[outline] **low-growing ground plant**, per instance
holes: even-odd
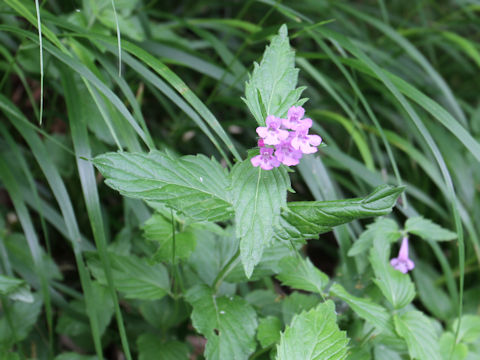
[[[169,3],[103,0],[72,3],[6,0],[0,7],[0,64],[5,73],[0,79],[0,215],[0,359],[262,360],[398,360],[471,360],[480,358],[479,224],[480,130],[478,83],[464,83],[480,72],[480,50],[467,30],[478,29],[478,6],[472,3],[435,5],[418,2],[414,10],[402,2],[300,2],[250,1],[230,4],[214,1]]]

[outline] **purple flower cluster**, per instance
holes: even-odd
[[[297,165],[303,154],[308,154],[315,153],[322,140],[320,136],[308,134],[312,124],[312,120],[308,118],[302,119],[304,115],[305,111],[302,106],[292,106],[288,111],[287,119],[283,119],[270,115],[266,117],[266,127],[257,127],[256,131],[260,138],[258,144],[260,148],[260,154],[252,158],[251,162],[254,167],[260,167],[265,170],[270,170],[283,164],[289,166]],[[266,145],[273,146],[268,148]]]
[[[415,266],[414,262],[409,258],[409,250],[408,237],[403,237],[401,245],[399,252],[398,257],[391,259],[390,263],[396,270],[400,271],[405,274],[406,273],[414,268]]]

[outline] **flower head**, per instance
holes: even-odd
[[[415,266],[414,262],[409,258],[408,241],[408,237],[403,237],[401,245],[398,256],[399,257],[391,259],[390,263],[395,269],[400,271],[405,274],[406,273],[414,268]]]
[[[287,119],[283,119],[283,123],[284,127],[288,129],[295,130],[300,124],[305,112],[304,108],[300,106],[293,106],[288,110]]]
[[[259,136],[263,139],[265,144],[270,145],[277,145],[288,137],[288,131],[281,129],[282,119],[276,117],[272,115],[268,115],[266,119],[266,127],[257,127],[256,131]]]
[[[291,142],[292,147],[297,150],[301,150],[303,153],[308,154],[315,153],[317,150],[316,146],[319,146],[322,141],[321,137],[317,135],[309,135],[308,133],[310,126],[311,128],[312,120],[310,119],[306,119],[302,121],[306,123],[302,126],[297,127],[293,136]]]
[[[270,170],[276,167],[280,167],[280,162],[273,154],[274,149],[273,148],[261,147],[260,150],[260,155],[254,156],[256,157],[251,158],[251,162],[254,167],[258,167],[259,166],[264,170]]]
[[[289,166],[293,166],[298,165],[299,161],[302,157],[302,151],[293,148],[291,144],[291,140],[295,134],[290,133],[288,138],[286,140],[275,146],[275,155],[279,161],[285,165]]]

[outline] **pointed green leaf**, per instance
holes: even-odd
[[[416,235],[424,239],[429,239],[437,241],[447,241],[452,240],[457,238],[456,233],[443,228],[430,220],[419,216],[420,217],[413,217],[408,219],[405,224],[405,231],[412,234]]]
[[[395,204],[398,197],[403,191],[405,187],[396,187],[385,185],[376,188],[371,194],[364,198],[358,198],[345,200],[327,201],[291,202],[282,214],[283,219],[281,231],[277,231],[277,237],[287,240],[292,239],[315,238],[320,234],[330,231],[334,227],[361,218],[377,216],[388,214]]]
[[[167,294],[170,288],[168,274],[166,268],[161,264],[150,265],[146,259],[131,255],[125,256],[109,253],[113,274],[115,286],[117,290],[125,294],[125,297],[131,299],[138,299],[151,300],[160,299]],[[88,262],[89,267],[95,277],[101,284],[106,285],[106,279],[104,271],[97,257],[91,257]]]
[[[355,256],[364,252],[370,249],[373,245],[374,239],[378,236],[383,237],[386,241],[393,242],[402,236],[400,231],[399,231],[397,223],[394,220],[386,218],[379,218],[373,223],[367,226],[367,230],[363,232],[350,249],[348,253],[349,256]]]
[[[373,302],[367,298],[360,298],[350,294],[339,284],[334,284],[330,289],[330,293],[346,302],[358,316],[375,326],[380,332],[384,332],[388,335],[395,335],[394,330],[393,322],[386,309],[382,306]]]
[[[408,274],[404,274],[391,266],[389,257],[390,253],[390,243],[380,238],[374,239],[374,247],[371,249],[369,258],[375,274],[374,282],[380,289],[389,302],[397,309],[402,308],[409,304],[415,296],[415,288]]]
[[[231,173],[231,184],[236,226],[236,234],[240,241],[241,258],[247,277],[250,277],[255,266],[260,262],[264,248],[271,244],[274,236],[274,227],[278,225],[280,220],[280,209],[286,205],[286,197],[287,189],[291,187],[287,171],[282,167],[267,171],[253,167],[249,159],[235,165]]]
[[[11,328],[6,316],[3,313],[0,319],[0,344],[6,346],[8,349],[15,341],[20,341],[26,338],[34,326],[37,321],[42,308],[42,299],[36,294],[32,303],[20,302],[15,302],[5,311],[9,311],[9,315],[14,328],[14,333]]]
[[[245,101],[259,125],[264,125],[266,116],[273,115],[280,117],[284,116],[290,106],[303,104],[304,101],[299,101],[301,94],[305,88],[296,88],[298,76],[298,69],[294,67],[295,55],[289,44],[287,25],[282,25],[278,34],[272,38],[271,44],[267,46],[260,64],[255,63],[253,72],[245,87]]]
[[[289,257],[282,260],[280,265],[281,271],[276,277],[281,281],[283,285],[291,287],[296,289],[318,293],[322,294],[323,289],[327,284],[329,280],[327,275],[314,266],[308,258],[304,259],[297,257]]]
[[[313,309],[295,316],[290,326],[282,333],[280,343],[277,347],[277,360],[339,360],[346,359],[348,339],[344,331],[340,331],[336,323],[336,316],[334,303],[329,300]]]
[[[454,334],[450,332],[445,332],[440,336],[439,344],[440,352],[442,356],[442,360],[464,360],[468,354],[469,350],[467,345],[463,343],[456,343]]]
[[[216,221],[229,219],[232,215],[232,210],[227,190],[229,184],[226,172],[216,160],[208,158],[202,155],[178,157],[166,152],[153,151],[148,154],[119,152],[115,153],[108,153],[98,156],[94,160],[95,165],[106,179],[106,184],[118,191],[125,196],[151,201],[163,202],[179,212],[199,221],[205,220]]]
[[[187,301],[193,306],[193,311],[191,316],[193,325],[197,331],[204,335],[207,339],[205,354],[206,359],[211,360],[240,359],[238,360],[248,359],[248,357],[255,349],[255,331],[257,327],[257,321],[256,314],[252,307],[245,301],[237,296],[227,297],[216,297],[213,293],[211,289],[203,285],[192,287],[187,293],[186,296]]]
[[[409,311],[394,317],[395,328],[397,332],[406,341],[411,359],[424,360],[441,360],[439,345],[439,340],[431,320],[420,311]]]

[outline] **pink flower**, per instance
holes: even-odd
[[[288,139],[275,146],[276,148],[275,155],[279,161],[288,166],[293,166],[298,165],[299,161],[302,157],[302,152],[293,148],[291,144],[291,140],[295,134],[291,133]]]
[[[256,157],[251,158],[251,162],[254,167],[258,167],[259,166],[264,170],[270,170],[274,168],[279,167],[281,163],[280,162],[273,154],[274,149],[272,148],[261,147],[260,150],[260,155],[254,156]]]
[[[300,125],[300,121],[304,115],[305,111],[303,107],[299,106],[293,106],[288,110],[287,119],[283,119],[283,124],[287,129],[296,130],[296,128]]]
[[[305,119],[305,122],[309,120],[305,126],[301,126],[296,129],[295,134],[291,141],[292,147],[297,150],[301,150],[303,153],[308,154],[315,153],[317,150],[316,146],[319,146],[322,141],[321,137],[317,135],[309,135],[308,132],[309,128],[311,125],[311,119]]]
[[[402,242],[399,252],[398,257],[396,258],[391,259],[390,263],[395,269],[400,271],[405,274],[406,273],[414,268],[415,266],[414,262],[409,258],[408,241],[408,237],[403,237]]]
[[[280,128],[282,124],[282,120],[270,114],[266,119],[266,127],[257,127],[256,131],[259,136],[263,139],[265,144],[270,145],[276,145],[287,138],[289,134],[288,131],[281,129]]]

